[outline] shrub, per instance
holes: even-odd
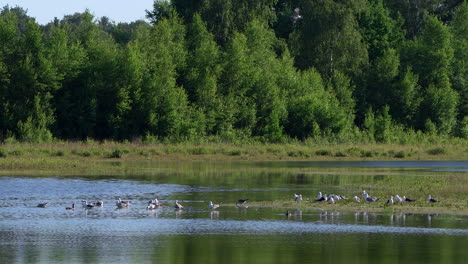
[[[433,155],[442,155],[447,153],[446,149],[441,147],[436,147],[438,148],[429,149],[427,152],[428,154]]]
[[[395,159],[396,158],[405,158],[406,154],[404,151],[400,151],[394,154]]]
[[[61,150],[59,150],[53,153],[52,152],[52,156],[65,156],[65,151]]]
[[[314,153],[317,155],[322,156],[332,155],[332,152],[328,150],[318,150]]]
[[[230,150],[232,151],[228,152],[228,155],[233,156],[240,156],[242,154],[240,150]]]
[[[5,150],[1,149],[0,150],[0,158],[4,158],[7,157],[7,152]]]
[[[348,156],[344,153],[340,151],[339,150],[336,154],[335,152],[335,157],[346,157]]]
[[[208,154],[208,153],[207,149],[206,149],[202,147],[198,147],[191,149],[190,152],[192,155],[204,155]]]
[[[120,149],[115,149],[109,154],[109,158],[122,158],[124,151]]]

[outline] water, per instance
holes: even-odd
[[[138,174],[134,171],[122,176],[99,175],[83,177],[0,177],[0,263],[303,263],[464,263],[468,256],[468,215],[407,213],[395,211],[378,212],[325,210],[320,208],[303,210],[291,209],[292,216],[285,216],[285,209],[235,206],[235,201],[240,198],[248,198],[255,201],[267,201],[289,197],[295,192],[313,195],[319,190],[338,192],[354,190],[356,184],[394,179],[401,180],[440,173],[452,173],[463,182],[467,176],[464,172],[468,167],[468,162],[445,163],[440,161],[436,167],[425,163],[396,163],[364,164],[360,162],[343,164],[290,162],[209,164],[203,163],[182,164],[174,163],[138,164]],[[325,169],[326,174],[315,173],[317,168],[344,168],[352,169],[352,175],[337,174]],[[157,197],[168,205],[155,210],[146,210],[146,202]],[[82,209],[81,200],[104,201],[103,208]],[[126,209],[116,209],[115,202],[118,198],[131,201],[132,205]],[[397,168],[388,172],[369,172],[364,168],[388,168]],[[210,210],[207,204],[209,200],[222,205],[216,211]],[[172,206],[175,199],[186,207],[182,210],[175,210]],[[48,202],[48,208],[36,208],[37,203]],[[457,171],[426,171],[427,167],[436,170],[457,169]],[[77,204],[75,210],[64,210],[73,203]]]

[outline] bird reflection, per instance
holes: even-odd
[[[185,211],[184,210],[176,209],[177,210],[173,210],[175,211],[175,215],[176,219],[178,219],[183,215]]]
[[[432,220],[432,219],[434,216],[438,216],[438,214],[427,214],[427,218],[428,226],[431,226]]]
[[[219,219],[219,211],[214,211],[214,210],[210,212],[210,219],[214,220]]]

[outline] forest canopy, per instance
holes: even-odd
[[[41,26],[23,8],[6,6],[0,9],[0,142],[9,139],[36,142],[48,142],[55,139],[70,140],[94,139],[103,140],[151,140],[175,142],[200,138],[217,137],[223,140],[255,139],[264,142],[283,142],[289,140],[324,139],[342,141],[393,142],[409,135],[424,134],[468,138],[468,38],[468,6],[466,1],[454,0],[439,1],[373,0],[174,0],[154,2],[153,10],[146,10],[148,20],[117,24],[107,17],[96,18],[88,11],[68,15]]]

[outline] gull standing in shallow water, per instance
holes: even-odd
[[[87,200],[82,200],[82,204],[83,208],[90,209],[94,207],[96,205],[93,203],[88,203]]]
[[[120,197],[119,200],[116,201],[116,206],[120,209],[124,208],[128,208],[129,204],[130,206],[130,201],[122,201]]]
[[[219,207],[221,206],[218,204],[213,204],[212,201],[209,201],[209,207],[214,210],[218,208]]]
[[[242,205],[246,203],[248,203],[246,202],[250,199],[239,199],[236,204],[237,205]]]
[[[176,200],[174,206],[176,209],[181,209],[185,207],[183,206],[179,203],[178,204],[178,200]]]

